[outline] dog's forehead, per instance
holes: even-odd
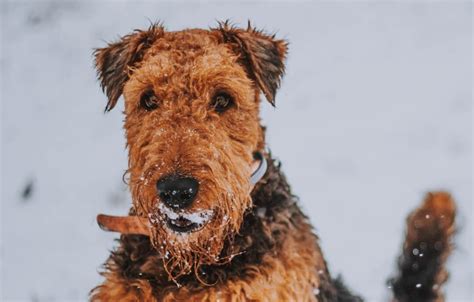
[[[135,68],[130,80],[125,87],[125,96],[129,90],[140,91],[147,89],[152,85],[159,93],[175,93],[184,89],[197,89],[204,93],[211,86],[233,87],[239,90],[247,90],[251,85],[244,67],[238,63],[239,57],[227,43],[223,43],[218,33],[211,30],[194,29],[176,32],[167,32],[150,47],[140,65]]]
[[[226,44],[220,41],[219,35],[216,31],[199,29],[189,29],[181,31],[167,32],[151,46],[144,58],[144,63],[151,63],[150,61],[158,62],[162,65],[173,65],[173,68],[181,68],[185,67],[200,68],[213,67],[227,63],[234,63],[236,56]]]
[[[213,44],[219,44],[219,36],[218,32],[214,30],[196,29],[185,29],[187,30],[175,31],[165,31],[162,38],[157,41],[167,41],[174,44],[176,48],[177,47],[183,46],[186,48],[192,46],[197,46],[206,47]]]

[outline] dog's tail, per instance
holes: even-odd
[[[398,261],[398,275],[389,281],[389,286],[393,289],[394,301],[403,302],[420,302],[445,301],[441,287],[448,277],[448,273],[445,267],[445,263],[452,249],[452,236],[455,230],[454,224],[456,209],[455,203],[449,194],[445,192],[428,193],[422,205],[410,214],[407,220],[406,236],[402,254]]]

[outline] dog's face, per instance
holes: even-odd
[[[250,195],[253,154],[264,147],[264,135],[259,120],[259,95],[261,90],[272,104],[284,69],[283,61],[286,54],[286,43],[250,28],[244,30],[230,27],[225,23],[218,28],[209,30],[187,30],[179,32],[167,32],[160,26],[155,25],[144,31],[139,31],[124,37],[118,42],[96,51],[96,61],[99,77],[109,99],[106,110],[112,109],[122,93],[125,100],[125,127],[129,152],[129,183],[136,215],[149,218],[152,228],[152,244],[165,255],[166,270],[174,277],[187,273],[201,265],[226,261],[233,251],[223,251],[225,241],[229,239],[239,230],[245,212],[252,204]]]

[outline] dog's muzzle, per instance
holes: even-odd
[[[101,229],[106,231],[117,232],[124,234],[136,234],[150,236],[151,232],[151,227],[150,220],[147,218],[135,216],[112,216],[101,214],[97,215],[97,221]],[[204,210],[189,214],[187,213],[178,213],[165,206],[160,206],[161,218],[165,220],[168,228],[177,232],[187,232],[196,231],[202,228],[212,217],[213,212]],[[265,158],[261,152],[254,152],[254,161],[252,164],[252,173],[250,178],[251,190],[252,192],[254,186],[259,182],[264,175],[267,169],[267,163]]]

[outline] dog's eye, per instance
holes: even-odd
[[[149,111],[151,111],[157,108],[158,106],[158,99],[152,90],[147,90],[149,91],[144,92],[141,97],[140,100],[140,106],[146,110]]]
[[[225,111],[231,107],[234,103],[233,98],[228,94],[224,92],[219,92],[213,97],[211,105],[214,109],[217,112],[221,113]]]

